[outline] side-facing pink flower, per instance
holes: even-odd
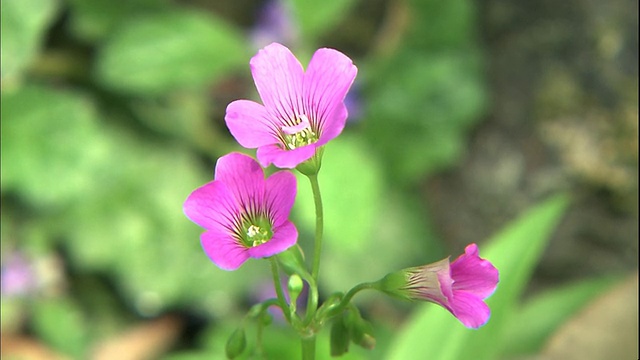
[[[279,43],[272,43],[259,51],[250,61],[250,65],[255,84],[264,105],[248,100],[237,100],[229,104],[226,111],[225,121],[231,133],[241,145],[247,148],[257,148],[257,159],[264,168],[272,163],[279,168],[293,168],[314,156],[316,149],[322,146],[342,132],[348,114],[344,99],[357,74],[357,69],[349,58],[337,50],[322,48],[315,52],[305,72],[302,66],[289,49]]]
[[[490,316],[490,309],[483,300],[493,294],[499,281],[499,272],[489,261],[479,257],[477,244],[470,244],[465,249],[465,253],[451,263],[447,258],[432,264],[406,269],[388,275],[379,282],[380,289],[389,294],[409,300],[419,300],[432,302],[440,305],[447,309],[467,327],[472,328],[477,328],[485,324]]]
[[[295,176],[290,171],[279,171],[265,179],[263,170],[253,158],[239,153],[232,153],[219,158],[216,165],[214,180],[193,191],[186,200],[183,207],[184,212],[188,218],[207,230],[201,236],[201,243],[206,254],[217,266],[224,270],[235,270],[250,257],[255,258],[264,258],[282,252],[296,243],[298,234],[295,225],[287,219],[293,205],[297,189]]]

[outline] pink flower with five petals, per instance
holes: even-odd
[[[293,168],[314,156],[317,149],[340,134],[344,127],[348,114],[344,99],[357,74],[357,69],[349,58],[337,50],[322,48],[315,52],[306,71],[289,49],[279,43],[272,43],[259,51],[250,61],[250,65],[255,84],[263,104],[248,100],[236,100],[229,104],[226,111],[225,121],[231,133],[242,146],[248,148],[257,148],[257,159],[264,168],[272,164],[281,168]]]
[[[279,171],[265,179],[263,170],[253,158],[239,153],[231,153],[220,158],[216,165],[214,180],[193,191],[186,200],[183,207],[184,212],[188,218],[207,230],[201,236],[201,243],[205,252],[214,264],[224,270],[234,270],[241,266],[248,258],[265,258],[284,251],[296,243],[298,234],[296,227],[288,218],[295,199],[297,188],[295,175],[288,171]]]

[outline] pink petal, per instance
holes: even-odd
[[[264,167],[266,167],[273,163],[276,167],[290,169],[294,168],[301,163],[311,158],[315,153],[316,145],[312,144],[291,150],[284,150],[278,145],[269,145],[258,148],[256,155],[260,164]]]
[[[244,210],[248,212],[256,209],[264,203],[264,188],[265,182],[263,170],[255,160],[249,156],[239,153],[230,153],[218,159],[215,171],[215,180],[225,183]]]
[[[323,129],[319,139],[315,144],[317,146],[322,146],[332,139],[336,137],[341,133],[345,126],[348,115],[348,111],[346,106],[344,104],[340,104],[335,110],[332,116],[328,117],[333,120],[330,126],[325,126]]]
[[[265,199],[266,207],[268,210],[274,227],[277,227],[287,221],[292,207],[294,203],[297,190],[297,185],[296,178],[290,171],[279,171],[270,176],[266,181],[266,190]]]
[[[295,244],[297,240],[298,234],[296,227],[292,222],[286,221],[280,226],[274,229],[273,237],[267,242],[258,246],[249,248],[247,249],[249,256],[255,258],[262,258],[271,256],[286,250]]]
[[[304,88],[305,112],[310,119],[315,118],[318,127],[322,132],[329,131],[333,134],[339,134],[343,127],[346,116],[346,112],[335,110],[343,104],[345,97],[357,74],[357,69],[349,58],[337,50],[323,48],[316,51],[311,60],[304,77]]]
[[[273,43],[260,50],[250,61],[250,65],[255,84],[262,100],[265,106],[274,119],[292,119],[297,115],[302,113],[302,103],[301,99],[304,71],[302,66],[289,49],[282,45],[277,43]]]
[[[239,212],[238,205],[235,198],[224,183],[217,181],[212,181],[193,191],[186,200],[183,206],[183,210],[185,214],[189,219],[205,229],[218,229],[223,230],[231,234],[234,230],[234,220]]]
[[[438,282],[440,287],[439,289],[446,299],[448,304],[453,297],[453,291],[452,287],[453,281],[451,277],[450,270],[450,266],[447,258],[445,263],[449,266],[438,271],[437,274]]]
[[[245,148],[257,148],[269,144],[277,143],[278,141],[276,126],[269,119],[269,115],[266,109],[261,105],[255,102],[247,100],[236,100],[229,104],[226,110],[225,120],[226,124],[234,138]]]
[[[476,244],[471,244],[466,247],[464,254],[457,258],[451,265],[451,277],[454,279],[453,290],[462,290],[476,295],[483,299],[489,297],[496,289],[499,279],[499,271],[487,260],[480,258],[478,254],[478,248]]]
[[[462,322],[467,328],[477,328],[485,324],[489,320],[490,314],[490,309],[480,298],[473,294],[467,293],[463,291],[454,291],[454,297],[452,302],[450,305],[452,314]]]
[[[212,262],[222,269],[227,271],[234,270],[240,267],[249,257],[248,249],[237,242],[231,235],[215,230],[209,230],[201,235],[201,244],[205,252]]]

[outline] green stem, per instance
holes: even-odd
[[[305,314],[304,325],[309,325],[311,322],[316,311],[318,304],[318,298],[319,298],[317,285],[314,279],[306,271],[305,274],[301,274],[304,280],[308,283],[309,287],[309,297],[307,303],[307,310]],[[313,308],[313,311],[309,310]]]
[[[312,263],[311,281],[308,281],[310,288],[310,295],[308,299],[304,324],[309,325],[313,319],[318,306],[318,277],[320,265],[323,229],[323,208],[319,185],[318,183],[317,174],[312,175],[307,175],[310,181],[314,199],[316,218],[316,224],[314,244],[314,251]]]
[[[277,261],[273,256],[268,259],[270,260],[273,279],[275,289],[280,307],[284,315],[288,322],[291,322],[291,320],[288,306],[286,302],[280,281],[279,274],[278,265]]]
[[[316,313],[317,316],[315,320],[321,324],[325,322],[329,319],[337,315],[342,313],[347,307],[355,307],[350,303],[352,298],[359,292],[363,290],[370,289],[377,289],[377,282],[373,282],[371,283],[362,283],[357,285],[348,291],[345,295],[341,297],[340,302],[335,306],[328,305],[331,306],[323,312],[322,309]]]
[[[317,174],[308,176],[311,184],[314,199],[316,218],[316,223],[314,247],[314,254],[312,270],[312,276],[316,283],[317,283],[319,272],[322,245],[323,227],[323,208]]]
[[[304,336],[301,340],[302,354],[302,360],[314,360],[315,358],[316,336],[311,336],[313,337],[304,338]]]
[[[341,301],[339,307],[343,307],[350,303],[351,299],[359,292],[363,290],[370,289],[375,289],[377,283],[373,282],[374,283],[362,283],[357,285],[348,291],[347,293]]]

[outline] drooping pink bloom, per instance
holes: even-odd
[[[264,258],[282,252],[296,243],[298,234],[295,225],[287,219],[293,205],[297,189],[295,176],[290,171],[279,171],[265,179],[263,170],[253,158],[239,153],[231,153],[220,158],[216,166],[214,180],[193,191],[186,200],[183,207],[185,213],[188,218],[207,230],[201,236],[201,243],[205,252],[218,267],[225,270],[235,270],[249,258]]]
[[[250,61],[252,75],[263,105],[249,100],[237,100],[229,104],[226,111],[225,121],[231,133],[241,145],[247,148],[257,148],[257,159],[264,168],[272,163],[279,168],[293,168],[314,156],[316,149],[322,146],[342,132],[348,114],[344,99],[357,73],[357,69],[349,58],[337,50],[322,48],[315,52],[305,72],[302,66],[289,49],[279,43],[272,43],[259,51]]]
[[[478,328],[487,322],[490,316],[490,309],[483,300],[492,295],[496,288],[499,280],[499,272],[489,261],[479,257],[477,244],[470,244],[465,249],[465,253],[451,263],[447,258],[432,264],[406,269],[388,275],[380,281],[380,289],[392,295],[410,300],[419,300],[432,302],[440,305],[447,309],[467,327],[472,328]]]

